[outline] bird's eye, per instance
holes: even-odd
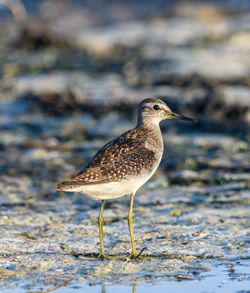
[[[160,109],[159,105],[154,105],[153,108],[155,110],[159,110]]]

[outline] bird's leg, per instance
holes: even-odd
[[[129,254],[129,258],[136,258],[137,254],[135,247],[133,232],[133,221],[132,217],[133,207],[134,198],[134,196],[133,192],[130,196],[130,203],[128,215],[128,223],[130,232],[132,247],[132,251],[130,255]]]
[[[104,222],[103,217],[103,212],[105,204],[105,200],[102,200],[102,201],[99,214],[98,220],[99,228],[100,244],[100,251],[99,258],[103,259],[103,261],[106,257],[107,258],[104,253],[104,249],[103,236],[103,226]]]
[[[100,244],[100,254],[97,256],[103,260],[105,259],[112,260],[116,259],[120,259],[124,257],[124,255],[122,256],[106,256],[104,252],[103,234],[103,226],[104,222],[103,217],[103,212],[105,204],[105,200],[102,200],[102,201],[99,214],[98,221],[99,226]]]

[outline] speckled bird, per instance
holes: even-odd
[[[99,257],[102,259],[112,259],[113,257],[105,255],[104,251],[103,236],[103,213],[105,200],[121,197],[125,195],[130,195],[130,203],[128,215],[128,223],[130,232],[132,247],[132,251],[129,257],[134,258],[138,257],[135,247],[132,223],[132,215],[134,196],[137,190],[154,174],[160,163],[164,149],[163,140],[159,124],[162,120],[169,119],[177,119],[190,121],[194,121],[194,119],[174,113],[170,109],[162,100],[154,98],[144,99],[139,105],[138,114],[138,119],[136,127],[126,132],[108,143],[101,149],[96,154],[83,170],[69,180],[59,183],[56,189],[68,192],[79,192],[84,194],[92,199],[102,201],[98,219],[100,240],[100,252]]]

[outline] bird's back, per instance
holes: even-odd
[[[77,191],[77,186],[79,191],[86,193],[92,187],[86,187],[92,185],[107,184],[113,182],[129,181],[133,177],[135,178],[143,173],[146,176],[151,173],[154,168],[156,161],[156,153],[152,150],[146,147],[146,142],[148,135],[148,130],[142,127],[138,127],[128,131],[117,138],[108,143],[100,150],[96,154],[87,166],[76,175],[69,180],[58,184],[58,189],[66,191]]]

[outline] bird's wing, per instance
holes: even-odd
[[[107,183],[113,181],[120,181],[128,176],[140,173],[143,169],[150,170],[153,168],[154,158],[155,153],[145,147],[145,138],[141,139],[130,134],[127,133],[108,143],[99,151],[97,153],[92,160],[87,166],[69,181],[62,182],[63,186],[70,185],[83,185]],[[60,190],[60,183],[59,188]]]

